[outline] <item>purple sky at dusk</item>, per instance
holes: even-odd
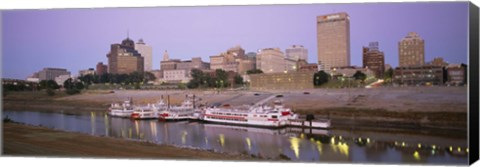
[[[283,50],[294,44],[303,45],[309,50],[308,62],[317,63],[316,16],[339,12],[346,12],[350,15],[351,65],[362,66],[362,46],[368,46],[369,42],[378,41],[380,49],[386,54],[385,62],[395,67],[398,65],[398,42],[411,31],[417,32],[425,41],[425,62],[431,61],[435,57],[443,57],[448,63],[467,63],[468,2],[441,3],[371,3],[296,5],[230,6],[202,7],[178,7],[79,9],[31,10],[20,10],[2,11],[2,77],[23,79],[45,67],[65,68],[76,75],[81,69],[94,68],[99,61],[107,63],[106,55],[109,51],[111,43],[119,43],[125,38],[129,29],[130,38],[137,40],[142,37],[146,44],[153,47],[153,69],[158,69],[164,50],[168,50],[170,58],[187,59],[194,57],[202,57],[202,60],[210,62],[209,56],[217,55],[236,45],[241,45],[248,53],[263,48],[278,47]]]

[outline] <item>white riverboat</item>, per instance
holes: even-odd
[[[159,116],[158,114],[160,120],[169,121],[173,121],[186,120],[191,118],[194,112],[194,108],[193,104],[190,100],[186,99],[187,100],[183,101],[181,105],[177,106],[171,106],[160,112],[159,111]]]
[[[106,113],[110,116],[119,117],[130,117],[131,115],[134,111],[134,107],[133,107],[131,98],[130,98],[126,100],[121,104],[117,103],[112,103],[110,107],[109,106],[109,111]]]
[[[203,117],[203,121],[216,123],[220,123],[236,125],[249,126],[265,127],[270,128],[277,128],[284,127],[289,125],[289,119],[297,119],[297,115],[292,112],[290,108],[285,107],[280,100],[276,100],[273,106],[260,105],[248,106],[232,107],[225,105],[221,107],[217,107],[207,108]]]
[[[158,110],[155,106],[155,105],[148,104],[147,106],[141,106],[135,107],[134,111],[131,115],[131,118],[134,119],[157,119],[158,117]]]

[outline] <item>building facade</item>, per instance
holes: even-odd
[[[183,69],[177,69],[175,70],[164,70],[163,73],[163,81],[169,83],[186,83],[190,81],[191,79],[191,78],[188,71]]]
[[[67,74],[65,75],[60,75],[56,77],[54,78],[56,79],[54,79],[57,84],[58,85],[63,86],[64,82],[70,78],[71,78],[71,75]]]
[[[255,90],[284,90],[305,89],[310,89],[314,88],[313,81],[314,72],[291,72],[289,73],[284,73],[262,74],[254,74],[250,75],[250,89]]]
[[[190,60],[180,61],[176,64],[176,69],[183,69],[189,71],[191,71],[193,69],[198,69],[202,70],[204,69],[208,69],[210,68],[210,64],[202,61],[201,57],[195,57]]]
[[[350,66],[350,24],[349,17],[347,13],[341,12],[343,13],[339,13],[317,16],[317,38],[318,60],[318,64],[321,66],[322,70],[329,70],[334,67],[339,67]]]
[[[395,84],[404,85],[439,85],[444,84],[446,79],[445,76],[445,68],[440,66],[426,65],[419,65],[417,66],[409,66],[399,67],[395,68],[393,76],[393,81]]]
[[[221,69],[228,72],[231,71],[237,73],[245,73],[249,70],[254,69],[255,62],[251,60],[253,59],[252,58],[245,55],[245,50],[240,46],[236,46],[227,50],[227,51],[214,56],[210,56],[210,69],[214,70],[219,69]]]
[[[305,60],[300,59],[300,60],[297,61],[296,66],[297,67],[297,71],[302,72],[318,72],[318,64],[313,63],[309,63]]]
[[[257,54],[256,59],[257,69],[259,69],[263,71],[263,73],[283,73],[285,70],[285,57],[283,52],[278,48],[265,48],[267,49],[263,49],[258,53]]]
[[[438,66],[442,66],[444,67],[448,65],[448,63],[444,61],[445,60],[441,57],[435,57],[432,61],[427,64]]]
[[[38,72],[38,76],[39,80],[55,80],[55,78],[61,75],[70,75],[71,73],[65,69],[59,68],[44,68],[44,69]]]
[[[139,40],[135,45],[135,50],[136,50],[140,53],[144,60],[144,71],[151,71],[152,69],[152,47],[145,44],[146,43],[142,40],[144,39],[139,39]]]
[[[377,78],[383,78],[385,70],[385,58],[384,53],[379,50],[378,46],[378,42],[371,42],[368,47],[363,47],[363,68],[367,68],[373,71],[374,71],[376,79]]]
[[[451,85],[457,85],[457,86],[466,84],[468,76],[467,75],[467,65],[463,64],[451,64],[446,67],[447,73],[447,83]]]
[[[103,62],[99,62],[98,64],[97,62],[96,69],[96,74],[98,75],[102,75],[108,73],[108,66],[103,64]]]
[[[398,44],[399,58],[399,66],[403,67],[406,66],[416,66],[423,65],[425,64],[425,60],[424,41],[418,34],[414,32],[410,32],[407,36],[402,39]]]
[[[110,52],[107,54],[108,62],[109,73],[116,74],[129,74],[133,72],[144,72],[144,59],[139,52],[135,50],[134,41],[128,38],[123,40],[121,44],[112,44],[111,47]]]
[[[91,75],[95,75],[96,73],[95,69],[91,68],[84,70],[80,70],[79,72],[79,76]]]
[[[293,45],[291,46],[285,50],[286,56],[286,58],[291,59],[296,61],[300,59],[307,60],[308,60],[308,50],[301,45]]]

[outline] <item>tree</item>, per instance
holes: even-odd
[[[323,84],[328,82],[330,79],[330,75],[324,71],[322,71],[324,70],[320,71],[314,74],[314,84],[315,86],[319,86]]]
[[[362,73],[361,71],[357,71],[353,76],[354,79],[355,77],[355,80],[360,80],[363,84],[363,81],[367,78],[366,74]]]
[[[149,72],[145,72],[144,75],[144,80],[148,82],[149,81],[155,81],[156,79],[155,75],[153,73]]]
[[[186,86],[189,88],[197,88],[201,85],[204,84],[205,79],[204,75],[202,71],[198,69],[192,69],[191,71],[191,75],[192,79],[188,82]]]
[[[247,74],[256,74],[263,73],[263,71],[259,69],[255,69],[251,70],[249,70],[248,69]]]
[[[218,87],[226,87],[224,86],[229,85],[228,78],[228,73],[225,71],[221,69],[218,69],[214,72],[216,72],[216,80],[218,83]]]
[[[65,80],[63,84],[63,87],[66,89],[72,89],[74,85],[72,79],[73,78],[68,78],[70,79]]]
[[[384,80],[387,81],[391,81],[393,77],[393,70],[394,69],[390,68],[384,73]]]
[[[240,75],[236,74],[238,75],[235,75],[234,82],[236,84],[243,84],[243,79]]]

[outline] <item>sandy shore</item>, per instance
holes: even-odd
[[[41,127],[28,126],[15,123],[3,123],[3,155],[14,156],[37,156],[74,157],[116,158],[140,159],[173,159],[218,160],[235,160],[237,161],[254,160],[258,161],[260,159],[251,157],[247,155],[233,155],[217,153],[209,151],[188,149],[137,141],[132,141],[107,137],[99,137],[76,133],[57,131]]]

